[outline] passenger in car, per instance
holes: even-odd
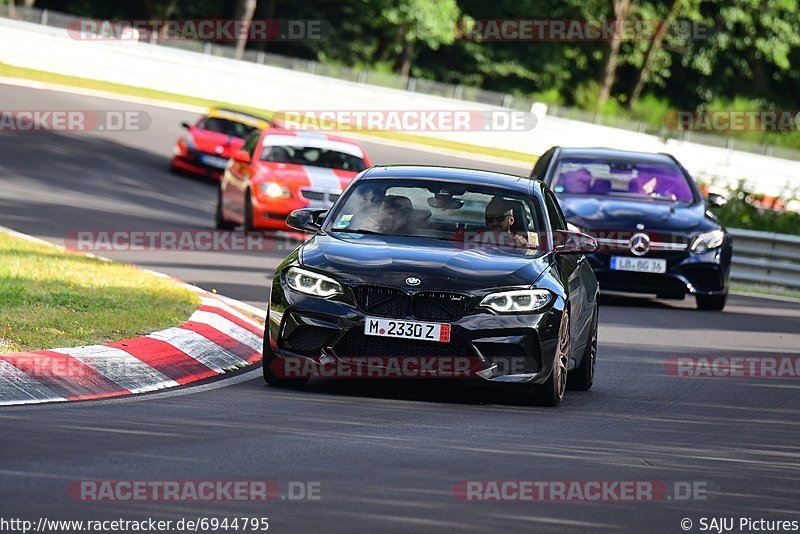
[[[485,243],[491,242],[497,244],[524,247],[528,247],[528,241],[521,235],[514,233],[512,229],[515,223],[514,208],[514,204],[511,202],[499,197],[495,197],[486,205],[485,212],[485,219],[487,230],[478,234],[473,240]]]

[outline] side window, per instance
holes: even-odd
[[[261,136],[261,131],[256,130],[248,137],[245,143],[242,148],[242,150],[248,153],[252,158],[257,145],[259,140]]]
[[[545,193],[545,199],[546,207],[552,230],[565,230],[568,228],[557,200],[551,191],[547,190]]]
[[[537,161],[530,176],[532,179],[543,180],[552,158],[555,151],[555,146],[544,153]]]

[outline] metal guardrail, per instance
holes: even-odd
[[[728,229],[734,238],[731,277],[733,281],[780,286],[796,289],[800,288],[800,236],[789,235],[740,229]]]

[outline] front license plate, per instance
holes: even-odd
[[[667,261],[663,259],[620,257],[616,256],[611,258],[610,266],[612,270],[630,271],[634,272],[655,273],[661,274],[666,272],[667,268]]]
[[[431,323],[375,318],[367,317],[365,321],[364,334],[368,335],[430,341],[446,343],[450,341],[450,324]]]
[[[214,156],[202,155],[201,160],[203,163],[213,167],[220,168],[225,168],[227,165],[228,159]]]

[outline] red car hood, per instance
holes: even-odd
[[[240,149],[244,145],[244,140],[240,138],[228,136],[220,133],[203,130],[193,130],[190,132],[194,140],[197,149],[203,152],[217,155],[228,158],[232,157],[234,152]]]

